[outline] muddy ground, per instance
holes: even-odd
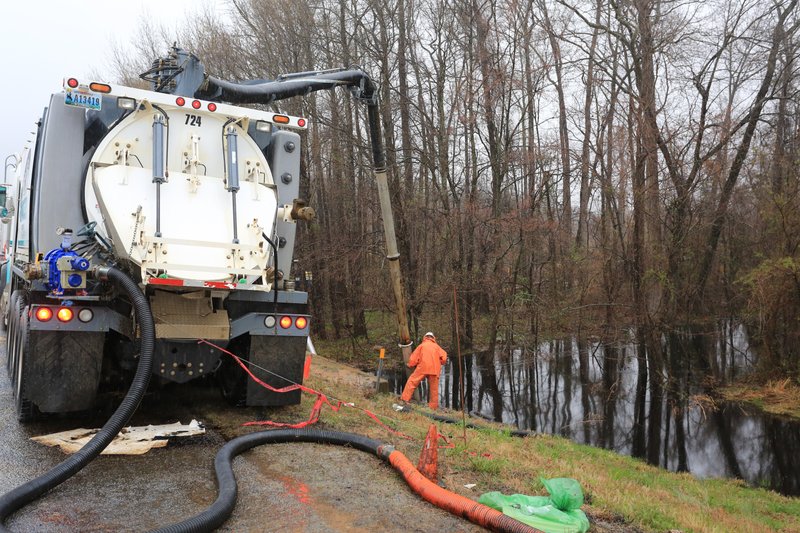
[[[270,411],[227,407],[214,386],[200,385],[168,388],[148,397],[132,420],[133,425],[157,424],[180,421],[187,424],[193,417],[207,425],[206,435],[172,441],[167,448],[153,450],[143,456],[100,456],[76,476],[11,517],[7,524],[13,531],[62,532],[72,531],[91,532],[144,531],[183,520],[210,505],[217,495],[212,463],[216,451],[228,440],[246,431],[240,424],[261,415],[270,417]],[[374,457],[352,449],[310,444],[267,445],[236,458],[234,467],[239,483],[239,498],[235,511],[220,531],[372,532],[377,531],[479,531],[483,530],[421,500],[390,467]],[[81,427],[99,427],[105,420],[99,415],[92,420],[63,418],[22,426],[16,422],[11,386],[5,368],[5,350],[0,351],[0,493],[41,474],[65,458],[61,451],[31,442],[28,437]],[[0,346],[5,347],[5,338],[0,336]]]

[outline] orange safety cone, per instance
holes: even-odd
[[[417,468],[419,472],[423,474],[426,478],[435,483],[438,483],[438,431],[435,424],[431,424],[425,439]]]

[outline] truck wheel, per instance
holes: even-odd
[[[233,358],[224,353],[220,362],[220,366],[216,373],[216,378],[223,396],[230,405],[238,407],[244,407],[246,403],[248,377],[244,371]],[[246,360],[249,349],[249,344],[242,336],[233,340],[229,343],[227,350]]]
[[[18,324],[16,370],[14,384],[14,389],[17,417],[20,423],[28,423],[40,418],[40,414],[35,404],[29,400],[27,395],[28,377],[30,366],[28,359],[30,355],[30,347],[29,343],[30,335],[28,311],[29,307],[25,306],[20,316]]]
[[[13,359],[12,346],[13,348],[14,323],[14,319],[13,315],[10,311],[11,307],[9,305],[9,312],[4,317],[6,332],[6,366],[8,375],[10,379],[12,375]]]
[[[10,381],[13,385],[16,373],[17,347],[17,340],[19,320],[22,311],[20,305],[23,295],[23,291],[14,291],[10,297],[8,311],[6,317],[8,322],[6,350],[7,354],[7,369]]]

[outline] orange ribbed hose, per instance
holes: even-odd
[[[542,533],[541,531],[514,519],[496,510],[465,497],[458,495],[439,486],[423,476],[402,452],[396,450],[391,452],[388,459],[390,464],[401,473],[410,487],[425,500],[457,516],[465,518],[474,523],[492,530],[500,532],[529,533]]]

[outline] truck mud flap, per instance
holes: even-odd
[[[85,410],[93,407],[100,379],[105,335],[100,333],[44,331],[30,331],[28,350],[26,354],[28,365],[26,387],[27,397],[44,413],[59,413]]]
[[[260,379],[275,388],[283,388],[296,383],[302,383],[306,343],[307,336],[251,336],[250,341],[249,365],[251,372]],[[301,395],[301,390],[282,393],[273,392],[259,385],[252,380],[248,380],[246,402],[247,406],[273,406],[292,405],[300,403]]]

